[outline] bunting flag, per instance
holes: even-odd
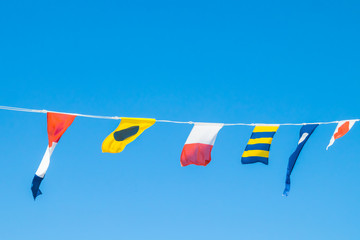
[[[216,139],[218,133],[224,124],[215,124],[199,123],[195,123],[193,128],[190,133],[183,148],[181,155],[180,162],[182,167],[192,164],[196,165],[205,166],[211,161],[211,152]]]
[[[55,147],[63,134],[72,123],[76,116],[72,115],[56,113],[48,112],[47,115],[47,122],[48,142],[48,146],[40,164],[37,170],[33,179],[31,188],[34,199],[42,193],[39,188],[42,181],[45,175],[50,163],[50,158],[53,152]]]
[[[275,134],[279,127],[279,125],[257,125],[254,129],[251,136],[249,141],[242,156],[242,164],[249,164],[259,162],[268,165],[268,160],[270,148],[273,138]]]
[[[153,125],[156,121],[155,119],[139,118],[121,118],[121,121],[118,127],[103,141],[102,146],[102,152],[114,153],[118,153],[123,151],[127,144],[133,141],[145,130]]]
[[[288,165],[287,170],[285,185],[285,189],[283,193],[284,196],[288,196],[288,194],[290,190],[290,176],[291,174],[298,157],[303,147],[310,137],[311,135],[314,131],[319,125],[320,124],[310,124],[302,126],[302,127],[300,131],[300,137],[297,148],[296,149],[291,156],[290,156]]]
[[[356,121],[357,120],[350,120],[346,121],[340,121],[337,126],[331,139],[329,144],[326,149],[327,151],[329,147],[332,146],[336,139],[338,139],[342,137],[348,132],[349,132],[351,128],[352,128]]]

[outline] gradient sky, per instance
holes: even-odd
[[[359,101],[360,75],[360,1],[136,1],[13,1],[0,2],[0,105],[114,116],[145,117],[186,121],[268,123],[327,121],[360,118]],[[31,181],[45,151],[47,143],[46,114],[10,112],[0,110],[0,143],[0,184],[1,194],[0,239],[35,239],[140,239],[170,240],[215,239],[296,239],[359,239],[360,165],[359,147],[360,123],[329,149],[325,150],[336,125],[325,125],[318,127],[303,149],[292,176],[292,187],[288,198],[282,196],[288,159],[296,147],[300,126],[282,126],[274,137],[268,166],[260,164],[241,165],[241,155],[252,132],[252,127],[225,127],[220,131],[213,150],[211,163],[206,167],[180,167],[180,153],[192,126],[158,123],[146,131],[120,154],[105,154],[101,152],[101,144],[104,138],[117,127],[119,121],[77,118],[61,139],[52,157],[50,167],[41,187],[43,194],[34,201],[30,192]]]

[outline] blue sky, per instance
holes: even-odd
[[[265,123],[328,121],[359,118],[360,59],[359,1],[351,1],[66,1],[15,1],[0,2],[0,75],[1,83],[0,105],[4,105],[100,115],[110,115],[191,121]],[[225,127],[220,131],[213,150],[211,163],[206,167],[180,167],[180,153],[192,126],[158,123],[146,131],[120,154],[101,154],[101,141],[118,126],[118,121],[77,118],[62,138],[53,154],[51,164],[41,188],[44,193],[34,202],[30,191],[31,181],[47,146],[46,115],[0,111],[1,126],[0,155],[2,173],[0,177],[1,200],[0,239],[32,239],[42,237],[50,239],[275,239],[358,239],[360,234],[358,226],[360,193],[358,189],[360,165],[359,149],[360,131],[359,123],[327,151],[326,147],[336,125],[319,126],[305,146],[292,174],[292,187],[288,198],[282,197],[288,158],[296,147],[300,127],[281,127],[273,139],[268,166],[259,164],[241,165],[241,155],[251,134],[252,127]]]

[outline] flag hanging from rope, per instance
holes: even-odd
[[[279,125],[257,125],[254,129],[248,143],[242,156],[242,164],[249,164],[259,162],[268,165],[268,161],[269,153],[272,141],[275,134],[279,127]]]
[[[205,166],[211,161],[211,152],[216,139],[218,133],[224,124],[215,124],[199,123],[195,123],[195,124],[188,137],[182,151],[180,160],[181,166],[187,166],[191,164]]]
[[[41,162],[37,170],[33,179],[31,188],[34,199],[42,193],[39,188],[42,181],[45,175],[50,163],[50,158],[53,152],[55,147],[63,134],[72,123],[76,116],[72,115],[56,113],[48,112],[47,115],[47,122],[48,142],[48,146]]]
[[[331,139],[329,144],[326,149],[327,151],[328,149],[328,148],[334,144],[335,140],[340,138],[344,136],[347,132],[349,132],[351,128],[352,128],[356,121],[354,120],[348,120],[346,121],[340,121],[337,126]]]
[[[290,157],[289,160],[287,169],[285,185],[285,189],[283,193],[284,196],[288,196],[288,194],[290,190],[290,176],[294,167],[298,157],[303,147],[310,137],[311,135],[314,131],[319,125],[320,124],[309,124],[302,126],[302,127],[300,131],[300,137],[297,148],[296,149]]]
[[[153,125],[156,121],[155,119],[139,118],[121,118],[121,121],[117,128],[103,141],[102,146],[102,152],[114,153],[118,153],[124,150],[127,144],[133,141],[145,130]]]

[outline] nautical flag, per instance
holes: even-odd
[[[102,152],[114,153],[118,153],[124,150],[127,144],[133,141],[145,130],[153,125],[156,121],[155,119],[139,118],[121,118],[121,121],[117,128],[103,141],[102,146]]]
[[[254,129],[249,141],[242,156],[242,163],[245,164],[260,162],[267,165],[268,164],[268,160],[270,148],[274,135],[278,129],[280,125],[257,125]]]
[[[336,139],[338,139],[342,137],[352,128],[356,121],[357,120],[349,120],[345,121],[340,121],[337,126],[333,135],[328,146],[327,146],[326,150],[328,150],[329,147],[332,146]]]
[[[290,157],[287,169],[285,191],[284,189],[283,196],[288,196],[288,193],[290,189],[290,176],[291,174],[298,157],[303,147],[311,135],[318,126],[320,124],[310,124],[302,126],[302,127],[300,131],[300,137],[297,148],[296,149]]]
[[[72,115],[56,113],[48,112],[47,115],[47,122],[48,142],[48,146],[41,162],[37,170],[33,179],[31,188],[34,199],[42,193],[39,188],[40,185],[45,175],[50,163],[50,158],[53,152],[55,147],[63,134],[72,123],[76,116]]]
[[[211,152],[216,139],[217,135],[219,131],[223,126],[223,124],[194,123],[195,124],[187,139],[182,151],[180,160],[181,166],[187,166],[191,164],[205,166],[211,161]]]

